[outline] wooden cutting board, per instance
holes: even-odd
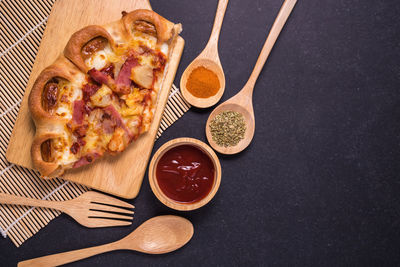
[[[58,0],[54,5],[48,20],[47,24],[27,86],[17,119],[11,136],[6,155],[7,160],[12,163],[33,169],[30,153],[30,148],[35,131],[35,126],[30,116],[27,104],[30,91],[33,84],[42,69],[51,64],[63,50],[69,38],[74,32],[87,25],[94,24],[100,25],[120,19],[122,11],[130,11],[141,8],[151,9],[150,3],[146,0]],[[148,132],[140,137],[121,154],[117,156],[107,156],[90,165],[67,172],[62,178],[88,186],[95,189],[125,198],[135,198],[139,191],[163,113],[184,46],[184,40],[179,36],[168,65],[167,73],[160,91],[153,122]]]

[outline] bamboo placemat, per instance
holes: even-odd
[[[28,197],[58,201],[72,199],[90,189],[84,186],[60,179],[46,180],[41,179],[36,171],[24,168],[7,162],[5,155],[10,136],[15,122],[24,92],[39,46],[54,0],[0,0],[0,29],[1,33],[0,44],[0,192]],[[57,211],[43,208],[32,208],[20,206],[0,205],[0,231],[3,237],[9,237],[17,247],[37,232],[61,213]],[[157,138],[172,124],[184,114],[191,106],[184,101],[178,88],[173,85],[161,122],[157,135]]]

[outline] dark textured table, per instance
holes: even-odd
[[[373,265],[400,266],[400,146],[400,64],[400,4],[395,0],[377,1],[357,0],[327,1],[299,0],[279,38],[257,82],[254,94],[256,129],[254,140],[247,150],[236,156],[220,156],[223,172],[221,187],[213,201],[197,211],[183,213],[171,210],[161,204],[151,192],[146,174],[139,196],[131,202],[136,205],[135,221],[131,227],[108,229],[87,229],[79,225],[66,215],[62,215],[17,249],[8,239],[0,239],[0,266],[12,266],[21,260],[109,242],[124,236],[150,217],[163,214],[176,214],[191,219],[195,228],[194,238],[185,247],[173,253],[155,256],[126,251],[108,253],[78,262],[76,266],[151,266],[266,265],[366,266]],[[246,1],[231,0],[227,9],[219,43],[220,56],[226,77],[226,90],[222,100],[226,100],[237,92],[247,80],[268,32],[281,5],[282,0]],[[174,22],[181,22],[186,45],[175,81],[178,86],[183,70],[205,45],[211,30],[217,1],[173,0],[168,1],[152,0],[153,9]],[[154,151],[168,140],[185,135],[205,141],[205,122],[211,109],[201,110],[193,108],[162,135],[155,145]]]

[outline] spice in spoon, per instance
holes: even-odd
[[[212,71],[202,66],[194,69],[190,74],[187,81],[186,86],[187,89],[193,96],[201,98],[208,98],[215,95],[219,91],[220,87],[220,83],[217,75]]]
[[[227,147],[231,146],[235,146],[243,139],[246,130],[246,126],[244,118],[242,114],[238,112],[232,111],[225,111],[217,115],[216,115],[209,125],[212,138],[219,146]]]

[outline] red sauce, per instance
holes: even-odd
[[[156,177],[159,187],[166,196],[178,202],[191,203],[199,201],[208,195],[214,183],[214,166],[209,156],[196,147],[189,145],[182,145],[173,148],[166,152],[160,159],[156,168]]]

